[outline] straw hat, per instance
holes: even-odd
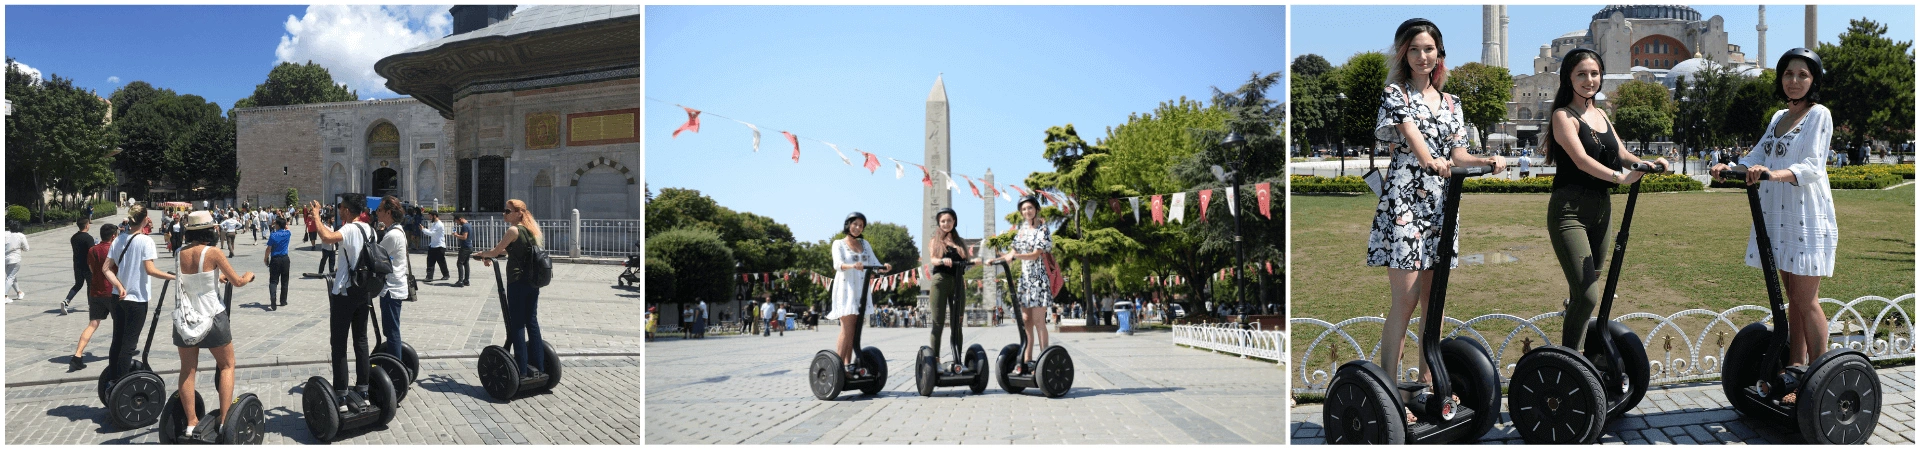
[[[188,215],[186,223],[183,228],[186,230],[198,230],[211,228],[215,226],[211,213],[207,211],[195,211]]]

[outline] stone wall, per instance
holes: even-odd
[[[623,142],[580,142],[569,125],[576,121],[596,120],[596,113],[638,120],[639,79],[629,78],[524,90],[470,95],[455,101],[452,133],[455,150],[449,160],[454,165],[461,159],[485,156],[507,157],[505,198],[525,200],[534,216],[543,220],[568,218],[571,209],[581,209],[583,219],[640,218],[641,164],[637,129],[630,134],[632,139],[610,139]],[[458,167],[447,165],[447,193],[458,189]]]
[[[437,198],[444,204],[451,204],[453,175],[443,169],[453,167],[450,129],[436,111],[412,98],[237,109],[237,162],[243,173],[238,195],[241,199],[271,198],[270,205],[280,205],[287,186],[299,189],[302,200],[317,199],[330,203],[335,194],[347,192],[372,193],[374,172],[382,168],[394,169],[399,189],[396,195],[408,201],[429,205]],[[368,138],[374,128],[383,124],[393,124],[398,134],[398,152],[393,156],[369,157]]]
[[[245,201],[258,201],[263,197],[274,199],[268,205],[277,206],[282,204],[285,191],[289,188],[297,189],[302,200],[314,198],[321,194],[323,173],[320,169],[321,142],[315,113],[312,108],[290,107],[237,109],[236,162],[241,175],[236,197]]]

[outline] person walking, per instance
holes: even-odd
[[[698,304],[698,315],[696,324],[697,334],[696,338],[703,339],[706,337],[706,333],[709,322],[708,306],[703,298]]]
[[[289,253],[291,242],[291,233],[287,229],[287,220],[276,218],[272,224],[272,230],[268,239],[268,250],[263,257],[264,262],[268,266],[270,275],[268,289],[270,300],[268,308],[271,312],[287,304],[288,296],[290,264]]]
[[[456,260],[456,268],[460,279],[453,285],[460,288],[469,285],[469,262],[472,251],[472,229],[464,215],[455,215],[455,221],[458,226],[456,231],[453,235],[458,244],[458,256]]]
[[[69,373],[81,370],[87,366],[83,362],[85,349],[101,322],[111,315],[114,299],[112,286],[107,280],[107,272],[102,266],[109,257],[108,251],[118,234],[118,226],[110,223],[102,225],[98,242],[87,250],[84,264],[89,270],[87,290],[87,303],[89,322],[80,335],[76,348],[69,362]]]
[[[302,243],[310,243],[309,250],[317,250],[317,247],[320,245],[316,238],[318,221],[312,220],[304,220],[304,218],[310,211],[304,207],[299,210],[305,226],[306,233]]]
[[[424,281],[429,282],[433,280],[433,270],[436,265],[440,268],[440,279],[444,281],[451,278],[448,270],[446,258],[446,230],[444,225],[440,220],[440,215],[438,211],[433,211],[428,214],[429,219],[425,228],[425,232],[428,248],[426,264],[426,276]]]
[[[24,300],[24,291],[17,285],[18,273],[21,268],[24,254],[29,248],[26,237],[22,232],[23,226],[19,221],[7,221],[7,229],[5,251],[5,294],[7,298],[6,303],[10,303],[16,300]]]
[[[235,238],[243,226],[242,221],[238,219],[236,214],[229,213],[227,217],[220,222],[221,238],[226,250],[230,257],[235,251],[234,245]]]
[[[524,201],[517,199],[507,200],[504,220],[510,225],[494,248],[472,255],[490,267],[494,257],[507,255],[508,290],[507,311],[508,345],[513,348],[517,365],[525,376],[545,373],[544,343],[538,318],[538,307],[541,288],[532,282],[533,249],[544,242],[544,236],[538,222],[530,213]],[[703,300],[699,306],[704,318],[706,306]]]
[[[85,218],[76,219],[77,232],[69,238],[73,253],[73,269],[75,277],[75,283],[60,306],[60,315],[67,315],[70,310],[71,299],[85,288],[91,272],[87,263],[87,253],[97,242],[92,235],[88,233],[91,221]]]
[[[113,323],[108,365],[105,375],[106,379],[117,379],[130,370],[138,337],[142,329],[152,294],[150,283],[152,279],[174,280],[177,276],[159,270],[153,261],[157,258],[157,248],[149,236],[139,231],[151,223],[144,205],[129,206],[127,214],[132,224],[113,241],[109,249],[109,257],[102,265],[103,272],[113,289],[115,299],[110,313]]]
[[[176,312],[173,339],[179,355],[180,375],[177,389],[182,409],[196,410],[195,393],[199,352],[204,348],[214,356],[216,367],[217,405],[233,405],[236,362],[228,302],[222,302],[219,286],[222,281],[236,287],[244,287],[256,278],[253,272],[237,273],[226,256],[212,247],[216,242],[211,216],[204,212],[196,212],[188,217],[187,230],[190,247],[183,249],[176,268],[181,284],[176,303],[176,311],[191,305],[213,305],[219,308],[198,311],[211,314],[211,325],[198,336],[189,335],[193,328]],[[185,417],[186,425],[183,437],[200,435],[195,430],[201,418],[190,414]],[[220,408],[219,423],[226,423],[229,408]]]
[[[771,298],[770,292],[764,302],[759,306],[760,312],[759,318],[760,324],[764,325],[762,332],[763,337],[767,337],[772,335],[774,312],[774,305]]]

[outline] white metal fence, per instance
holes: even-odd
[[[639,219],[575,219],[539,220],[541,230],[545,238],[541,245],[554,256],[624,259],[629,253],[636,253],[640,250],[635,244],[643,240],[644,232]],[[500,238],[507,226],[500,217],[488,217],[470,218],[469,223],[473,228],[474,245],[477,250],[491,248]]]
[[[1659,385],[1719,377],[1726,347],[1740,328],[1755,321],[1771,322],[1771,312],[1764,306],[1742,305],[1723,311],[1691,309],[1664,316],[1641,312],[1623,314],[1613,319],[1633,329],[1645,345],[1650,365],[1650,384]],[[1915,353],[1914,293],[1891,299],[1870,295],[1846,302],[1823,297],[1822,305],[1839,305],[1838,310],[1829,315],[1830,348],[1846,348],[1861,351],[1874,361],[1913,357]],[[1293,329],[1320,329],[1311,342],[1297,349],[1298,360],[1291,360],[1296,393],[1323,393],[1338,366],[1354,359],[1377,360],[1379,353],[1378,332],[1358,333],[1366,338],[1365,342],[1347,329],[1362,324],[1374,329],[1386,321],[1381,317],[1357,317],[1333,323],[1313,318],[1294,318],[1290,322]],[[1538,323],[1558,324],[1565,312],[1554,312],[1527,318],[1505,314],[1489,314],[1463,321],[1452,317],[1444,318],[1445,337],[1465,337],[1481,342],[1503,377],[1512,373],[1517,359],[1533,346],[1552,345],[1560,334],[1544,332]],[[1418,365],[1402,362],[1401,380],[1418,379]],[[1408,329],[1409,347],[1417,345],[1418,317]],[[1404,355],[1418,357],[1411,347]]]
[[[1286,340],[1286,333],[1280,329],[1262,330],[1257,328],[1243,329],[1238,324],[1223,323],[1219,324],[1174,325],[1172,339],[1174,344],[1239,355],[1244,358],[1250,357],[1271,360],[1284,364],[1287,360],[1282,349]]]

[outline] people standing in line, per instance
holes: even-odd
[[[283,219],[275,219],[272,225],[272,231],[269,235],[267,246],[268,250],[262,258],[269,268],[270,273],[268,291],[270,298],[268,309],[272,311],[287,304],[288,296],[290,264],[289,253],[291,242],[291,233],[287,229],[287,221]]]
[[[472,255],[488,267],[495,262],[491,258],[506,255],[508,260],[507,310],[508,345],[513,348],[517,365],[524,375],[536,375],[546,372],[544,352],[545,347],[538,318],[538,305],[541,288],[531,281],[531,270],[533,249],[544,242],[544,236],[536,219],[530,214],[524,201],[517,199],[507,200],[504,219],[508,226],[495,248]],[[706,306],[702,300],[699,309],[704,318]]]
[[[22,266],[24,254],[29,248],[26,237],[23,233],[23,226],[20,222],[9,220],[7,224],[7,229],[5,251],[5,287],[6,303],[10,303],[16,300],[24,300],[24,291],[18,285],[18,273]]]
[[[1021,276],[1019,280],[1018,301],[1031,342],[1022,349],[1021,362],[1014,373],[1023,375],[1033,373],[1032,359],[1035,348],[1046,349],[1049,343],[1046,322],[1048,308],[1053,306],[1051,286],[1046,267],[1042,259],[1050,255],[1052,243],[1050,233],[1039,215],[1039,200],[1037,196],[1030,195],[1022,198],[1017,206],[1021,217],[1020,223],[1017,227],[1011,250],[1001,257],[1001,261],[1021,260]]]
[[[399,221],[403,219],[403,210],[398,198],[392,194],[384,197],[373,215],[377,222],[376,237],[372,242],[385,252],[393,271],[386,275],[385,288],[380,292],[381,330],[386,336],[385,344],[391,355],[402,355],[403,342],[400,323],[403,303],[409,298],[409,275],[408,238]]]
[[[87,250],[84,263],[89,270],[87,290],[87,302],[89,321],[81,334],[69,363],[69,373],[84,369],[87,365],[83,363],[85,349],[101,322],[111,315],[114,301],[112,284],[108,282],[107,271],[102,267],[109,256],[109,250],[118,234],[119,226],[110,223],[103,224],[99,232],[99,240]]]
[[[456,215],[455,220],[458,227],[453,235],[458,244],[458,255],[456,263],[456,268],[460,278],[453,286],[464,287],[469,284],[469,262],[472,251],[472,229],[464,215]]]
[[[114,240],[109,248],[109,258],[102,264],[103,272],[114,291],[115,300],[112,304],[113,335],[110,347],[108,367],[106,373],[108,379],[116,379],[124,375],[132,364],[137,337],[142,329],[152,293],[150,283],[152,279],[175,280],[176,276],[158,269],[154,262],[157,257],[157,248],[149,236],[137,231],[145,228],[151,221],[144,206],[136,204],[129,207],[127,214],[132,223],[128,229]]]
[[[216,241],[211,216],[204,212],[197,212],[189,216],[186,228],[190,247],[183,249],[182,257],[176,260],[181,285],[178,298],[183,302],[223,305],[219,285],[223,282],[242,288],[252,282],[256,276],[253,272],[237,273],[224,253],[212,250]],[[230,320],[231,308],[223,308],[211,316],[211,326],[197,339],[189,339],[176,314],[173,339],[179,355],[180,373],[178,391],[183,410],[196,410],[194,403],[199,351],[207,348],[215,359],[218,401],[215,405],[233,405],[234,371],[236,364]],[[194,436],[200,417],[187,414],[185,436]],[[228,408],[220,408],[220,423],[226,423]]]
[[[426,281],[433,281],[433,270],[436,265],[440,268],[440,279],[444,281],[451,278],[448,270],[446,258],[446,230],[444,225],[440,220],[440,215],[438,211],[429,212],[429,220],[425,228],[425,232],[428,248],[426,264]]]
[[[1552,193],[1547,207],[1549,236],[1568,288],[1565,318],[1561,343],[1575,349],[1581,348],[1588,321],[1602,296],[1599,272],[1607,245],[1611,206],[1610,197],[1613,186],[1631,184],[1641,179],[1643,173],[1624,169],[1642,161],[1624,146],[1605,109],[1597,107],[1595,97],[1601,92],[1604,67],[1597,52],[1590,49],[1574,49],[1562,57],[1559,85],[1550,114],[1550,134],[1545,142],[1550,160],[1567,161],[1570,169],[1554,176]],[[1664,167],[1666,158],[1658,158],[1653,162]]]
[[[834,240],[830,250],[835,272],[835,277],[831,289],[832,310],[824,317],[828,320],[839,320],[841,326],[836,345],[836,350],[842,360],[848,363],[845,369],[848,373],[857,373],[863,370],[852,359],[854,332],[861,319],[861,298],[866,297],[864,309],[870,312],[876,311],[870,296],[862,295],[862,289],[870,289],[866,275],[866,266],[882,264],[869,244],[863,237],[868,222],[863,213],[853,212],[843,222],[843,238]],[[883,264],[886,270],[891,270],[891,264]]]
[[[73,297],[86,288],[86,284],[92,272],[87,265],[87,251],[97,243],[93,235],[89,234],[90,219],[82,218],[76,220],[77,232],[69,238],[73,253],[73,268],[75,279],[75,283],[60,306],[60,315],[64,316],[68,314]]]
[[[951,208],[942,208],[935,213],[937,233],[928,243],[928,264],[933,270],[931,296],[930,346],[934,358],[937,362],[941,353],[940,339],[944,327],[950,325],[953,331],[950,341],[955,355],[961,355],[960,350],[964,341],[963,334],[965,306],[966,301],[963,293],[963,275],[956,261],[979,263],[972,250],[966,247],[965,240],[957,232],[957,212]],[[957,373],[961,371],[957,364],[951,372]]]
[[[367,326],[370,310],[369,299],[384,291],[385,283],[374,286],[353,286],[352,270],[359,261],[361,251],[373,235],[372,227],[365,222],[353,219],[362,216],[367,206],[362,194],[344,194],[335,208],[338,217],[349,221],[338,229],[323,223],[318,230],[318,238],[325,244],[337,244],[343,255],[345,270],[334,271],[329,296],[330,361],[332,366],[334,386],[339,389],[365,385],[370,369]],[[345,358],[350,334],[354,353],[353,372],[354,378],[349,379],[348,362]],[[321,208],[317,199],[309,205],[316,211]],[[316,219],[317,212],[310,212],[308,220]]]
[[[1805,365],[1828,349],[1828,322],[1818,300],[1822,277],[1833,277],[1839,233],[1825,159],[1832,152],[1833,122],[1831,110],[1819,103],[1824,74],[1822,61],[1816,52],[1798,47],[1783,54],[1777,62],[1776,95],[1787,100],[1787,108],[1774,114],[1756,146],[1738,161],[1748,167],[1747,183],[1759,192],[1761,212],[1773,228],[1768,231],[1772,252],[1788,297],[1789,365]],[[1757,239],[1751,232],[1745,259],[1749,266],[1762,268]],[[1780,399],[1783,404],[1797,401],[1796,391]],[[1718,164],[1710,169],[1715,178],[1727,167]]]
[[[1392,302],[1385,322],[1380,362],[1388,375],[1397,377],[1408,324],[1412,314],[1424,304],[1431,286],[1433,265],[1439,264],[1454,265],[1458,260],[1436,261],[1440,245],[1457,246],[1457,242],[1442,243],[1438,238],[1448,172],[1455,165],[1493,165],[1495,174],[1504,171],[1505,162],[1501,157],[1481,158],[1468,153],[1467,125],[1457,96],[1441,92],[1447,79],[1444,42],[1439,28],[1427,19],[1413,19],[1403,22],[1395,32],[1389,66],[1388,83],[1382,91],[1374,137],[1389,144],[1392,155],[1368,240],[1367,266],[1387,266]],[[1425,379],[1431,375],[1422,359],[1420,372]]]

